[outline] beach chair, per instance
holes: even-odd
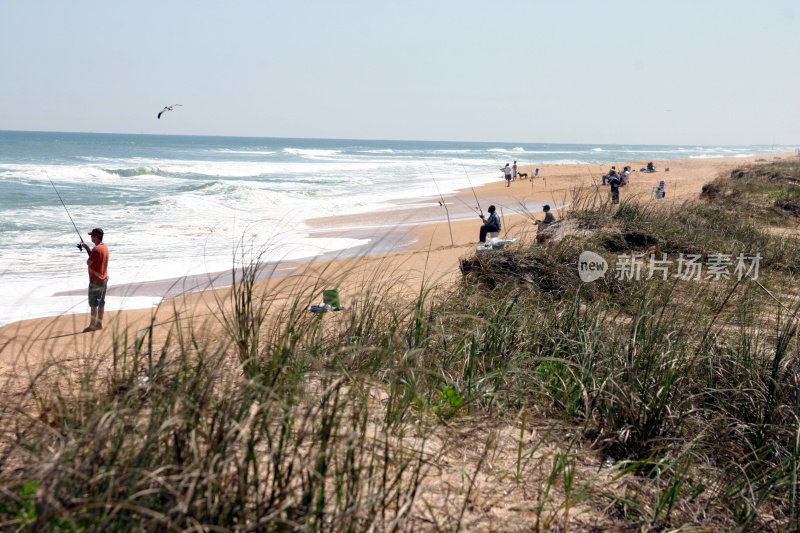
[[[488,234],[488,238],[491,239],[499,238],[499,231],[494,231],[496,232],[489,232]]]
[[[664,198],[665,194],[664,187],[665,189],[665,184],[663,180],[661,180],[658,186],[653,188],[652,190],[654,195],[656,199],[660,199]]]

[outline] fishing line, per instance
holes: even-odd
[[[596,189],[600,203],[602,204],[603,201],[602,196],[600,192],[599,187],[596,183],[595,177],[594,177],[589,164],[587,164],[587,169],[589,172],[592,182],[593,185]]]
[[[69,218],[75,230],[79,237],[81,244],[77,245],[78,249],[85,249],[83,246],[84,242],[81,235],[70,214],[68,209],[61,196],[57,188],[56,188],[49,175],[49,173],[45,172],[48,179],[57,195]],[[91,255],[88,249],[86,254]]]
[[[446,213],[451,240],[451,246],[455,246],[449,214],[449,210],[448,209],[444,198],[441,192],[435,179],[434,175],[429,166],[425,162],[425,165],[435,185],[440,197],[440,205],[444,207]]]
[[[482,214],[476,207],[469,204],[458,196],[456,194],[452,197],[459,201],[466,207],[477,215],[482,215]]]
[[[482,212],[477,208],[476,207],[469,204],[465,201],[458,195],[455,195],[452,197],[460,202],[471,211],[478,215],[482,215]],[[462,163],[462,167],[463,169],[463,165]],[[438,190],[438,185],[437,188]]]
[[[471,181],[465,167],[464,167],[463,163],[458,155],[456,157],[458,158],[466,177],[474,195],[480,216],[483,217],[482,209],[475,190],[471,183]]]
[[[530,158],[526,157],[526,159],[528,162],[528,174],[527,179],[529,179],[531,184],[531,191],[533,194],[534,190],[534,168]]]

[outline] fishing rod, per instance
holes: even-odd
[[[459,161],[461,165],[469,184],[475,198],[476,202],[479,212],[481,218],[483,218],[483,214],[482,209],[475,190],[471,183],[471,181],[465,167],[459,157]]]
[[[530,179],[531,185],[531,191],[533,194],[534,188],[534,167],[531,163],[531,160],[528,158],[526,158],[529,164],[528,173],[528,179]]]
[[[458,195],[455,195],[450,198],[460,201],[458,202],[460,202],[467,208],[471,211],[480,216],[482,214],[478,209],[477,207],[473,206],[465,201]]]
[[[78,235],[81,242],[77,246],[78,249],[85,249],[85,244],[80,233],[71,216],[68,209],[49,175],[47,172],[46,175],[64,208],[75,230]],[[91,255],[88,249],[86,251],[88,255]]]
[[[426,163],[426,167],[436,187],[440,197],[440,205],[444,207],[446,213],[451,240],[451,246],[455,246],[449,214],[449,211],[446,205],[445,199],[443,197],[433,174],[433,173]]]

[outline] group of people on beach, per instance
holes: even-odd
[[[500,231],[501,225],[496,213],[496,209],[494,205],[488,207],[489,216],[486,218],[482,213],[480,217],[483,222],[479,234],[479,242],[485,243],[488,234]],[[507,163],[500,170],[504,173],[504,177],[506,181],[506,187],[510,187],[510,183],[518,178],[523,179],[528,179],[528,173],[519,171],[517,161],[513,161],[513,166]],[[550,205],[543,205],[543,211],[545,215],[543,220],[533,222],[541,229],[555,222],[555,217],[550,211]],[[536,168],[531,179],[539,176],[539,168]]]
[[[617,171],[615,166],[612,166],[608,173],[602,177],[603,179],[603,185],[609,184],[610,188],[610,194],[612,203],[617,204],[619,203],[619,188],[627,185],[629,181],[630,171],[630,166],[625,166],[621,174]]]
[[[504,174],[504,177],[506,181],[506,187],[510,187],[510,182],[515,181],[518,177],[521,179],[528,179],[528,173],[524,172],[519,172],[518,169],[517,163],[515,160],[512,167],[509,163],[506,163],[504,167],[500,169]],[[538,177],[539,172],[539,168],[536,168],[532,177],[533,178]]]

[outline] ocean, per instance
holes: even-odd
[[[610,164],[633,160],[748,156],[792,151],[795,147],[773,146],[720,147],[549,144],[214,137],[0,131],[0,325],[28,318],[86,312],[86,253],[77,249],[78,233],[90,244],[87,234],[93,227],[103,227],[111,254],[109,286],[202,275],[228,270],[254,249],[262,259],[298,260],[366,245],[364,238],[310,238],[306,221],[311,218],[387,210],[401,203],[406,207],[433,197],[500,179],[499,167],[516,160],[519,165]],[[107,297],[106,311],[154,306],[162,297],[120,295]]]

